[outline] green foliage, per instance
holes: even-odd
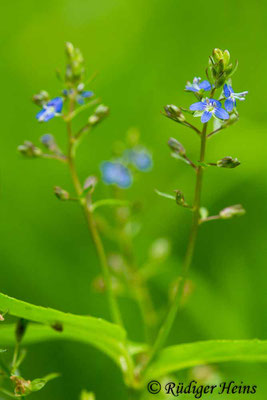
[[[162,377],[179,370],[199,365],[213,363],[232,361],[257,362],[267,362],[267,341],[253,340],[207,340],[209,341],[182,344],[168,347],[161,351],[157,358],[155,360],[150,366],[146,374],[146,378],[153,377]]]

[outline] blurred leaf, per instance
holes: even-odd
[[[176,200],[176,197],[172,195],[161,192],[156,189],[155,190],[155,191],[159,196],[167,198],[172,200]]]
[[[105,199],[94,202],[91,206],[92,211],[94,211],[98,208],[102,206],[129,206],[130,204],[130,202],[128,201],[116,199],[112,199],[113,198],[109,199]]]
[[[48,338],[69,339],[88,343],[104,352],[108,355],[118,364],[125,374],[130,370],[131,366],[125,342],[126,338],[126,333],[121,327],[101,319],[88,316],[82,316],[65,313],[52,309],[33,305],[7,296],[0,293],[0,309],[8,309],[8,313],[14,316],[43,324],[49,326],[30,326],[26,333],[24,343],[27,343],[27,338],[31,338],[31,342],[37,341],[44,340]],[[13,344],[15,339],[11,333],[15,327],[11,325],[5,325],[0,328],[0,341],[3,346],[4,343]],[[62,330],[52,329],[52,326],[62,326]]]
[[[80,400],[95,400],[95,396],[94,393],[90,392],[88,392],[85,390],[84,389],[81,393]]]
[[[150,366],[147,371],[146,377],[160,377],[178,370],[180,370],[198,365],[221,362],[232,361],[267,362],[267,341],[253,340],[212,340],[208,341],[198,342],[178,345],[168,347],[161,351],[159,355]]]
[[[30,389],[32,392],[41,390],[46,384],[48,382],[51,380],[55,379],[55,378],[59,377],[59,374],[55,373],[52,373],[42,378],[36,379],[33,380],[30,385]]]

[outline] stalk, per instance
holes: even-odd
[[[159,332],[152,350],[149,362],[151,362],[155,355],[162,347],[166,341],[173,325],[175,319],[180,306],[183,293],[188,274],[189,269],[191,264],[195,246],[199,223],[199,213],[201,196],[203,172],[203,166],[198,166],[196,170],[196,178],[195,193],[193,207],[193,216],[191,230],[188,243],[183,265],[179,284],[175,296],[174,300],[172,304],[165,320]],[[204,123],[202,131],[201,136],[200,162],[204,162],[205,158],[206,141],[207,123]]]
[[[106,255],[103,244],[98,231],[94,218],[92,210],[90,208],[90,204],[87,204],[86,200],[82,197],[83,189],[76,170],[74,153],[75,149],[75,138],[72,133],[72,127],[71,118],[66,119],[68,138],[68,164],[74,188],[78,197],[84,213],[92,238],[101,266],[102,272],[104,279],[107,292],[108,299],[112,320],[117,324],[123,326],[122,320],[117,301],[112,288],[112,279],[110,273]],[[74,107],[74,100],[70,99],[69,111],[68,115],[72,115]]]

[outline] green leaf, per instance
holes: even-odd
[[[267,362],[267,341],[263,341],[254,339],[256,340],[215,340],[198,342],[171,346],[163,349],[153,363],[149,367],[146,374],[146,379],[161,377],[178,370],[180,370],[198,365],[230,361],[259,362]]]
[[[23,344],[38,342],[50,339],[64,339],[73,340],[86,343],[98,348],[112,358],[120,367],[126,376],[130,377],[132,373],[132,363],[126,345],[126,333],[122,328],[114,324],[101,319],[88,316],[82,316],[66,313],[49,308],[37,306],[12,298],[0,293],[0,310],[7,310],[10,315],[43,324],[43,326],[33,324],[29,325],[23,339]],[[2,346],[7,345],[13,345],[15,342],[15,325],[4,325],[0,327],[0,342]]]
[[[156,189],[155,190],[155,191],[159,196],[173,200],[176,200],[176,197],[172,195],[161,192]]]
[[[29,387],[30,391],[33,392],[41,390],[46,384],[48,382],[60,376],[56,373],[52,373],[42,378],[34,379],[31,383]]]
[[[88,392],[85,390],[84,389],[81,393],[80,400],[95,400],[95,398],[94,393],[90,392]]]
[[[98,208],[104,206],[130,206],[130,202],[128,201],[116,199],[105,199],[97,201],[91,205],[91,210],[94,211]]]

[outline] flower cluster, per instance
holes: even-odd
[[[101,168],[103,182],[109,185],[114,184],[121,188],[125,189],[130,187],[133,181],[133,169],[145,172],[150,170],[152,167],[152,158],[145,148],[134,148],[132,149],[128,149],[123,152],[122,157],[113,161],[106,161],[102,163]]]

